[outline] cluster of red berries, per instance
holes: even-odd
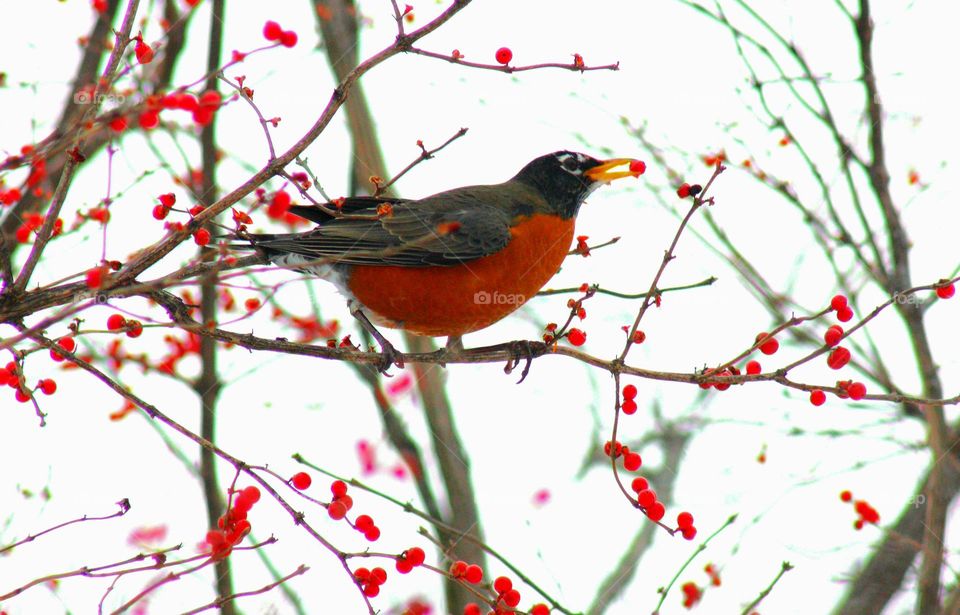
[[[632,472],[638,470],[642,464],[641,456],[637,453],[629,450],[628,446],[618,442],[607,441],[604,446],[604,454],[615,459],[622,457],[624,469]]]
[[[502,576],[495,578],[493,588],[497,595],[494,607],[494,612],[498,614],[502,612],[509,612],[502,607],[506,606],[512,609],[519,604],[521,597],[520,592],[513,588],[512,581],[508,577]]]
[[[680,198],[695,197],[702,191],[702,186],[698,184],[691,185],[687,183],[682,183],[677,189],[677,194]]]
[[[19,201],[22,197],[22,193],[18,188],[14,187],[8,190],[4,190],[2,186],[0,186],[0,205],[9,206]]]
[[[425,560],[425,552],[420,547],[413,547],[402,552],[396,559],[396,570],[402,574],[407,574],[414,568],[422,565]]]
[[[662,502],[658,501],[656,492],[650,488],[649,484],[646,478],[639,476],[633,479],[631,483],[631,488],[637,495],[637,502],[642,508],[646,515],[653,521],[657,522],[664,518],[665,512],[665,508]]]
[[[637,393],[637,389],[635,385],[629,384],[622,388],[622,394],[623,400],[621,404],[621,410],[625,413],[623,414],[631,415],[635,413],[637,409],[637,405],[635,400]]]
[[[264,26],[263,30],[263,34],[267,41],[278,42],[285,47],[292,48],[297,44],[298,38],[297,34],[291,30],[283,30],[281,26],[275,21],[267,21]]]
[[[686,540],[693,540],[696,536],[697,530],[693,523],[694,521],[692,514],[688,512],[684,511],[678,514],[677,519],[677,530],[680,531],[683,536]]]
[[[171,348],[168,354],[161,359],[156,368],[159,372],[173,375],[176,371],[178,362],[188,355],[198,355],[200,351],[200,337],[195,333],[191,332],[187,332],[183,339],[170,335],[164,336],[164,340]],[[189,304],[196,304],[192,301],[185,301]]]
[[[74,338],[68,336],[60,339],[56,342],[59,347],[68,352],[73,352],[77,346]],[[63,356],[55,350],[51,349],[50,354],[51,359],[56,362],[60,362],[64,360]]]
[[[29,212],[22,215],[22,223],[17,228],[15,232],[15,238],[18,243],[28,243],[33,235],[45,222],[45,216],[35,212]],[[52,234],[53,238],[63,233],[63,220],[59,218],[55,220]]]
[[[376,567],[371,570],[361,567],[355,570],[353,574],[356,580],[360,586],[365,596],[370,597],[374,597],[378,595],[380,591],[380,586],[386,582],[387,578],[387,573],[382,567]]]
[[[212,560],[220,560],[228,556],[235,545],[239,544],[250,530],[251,526],[247,518],[248,513],[261,496],[259,489],[254,486],[248,486],[238,492],[233,504],[229,511],[218,519],[218,529],[208,531],[206,537],[207,550]]]
[[[862,382],[848,381],[837,381],[837,387],[841,390],[836,394],[842,399],[849,398],[856,401],[863,399],[867,392],[866,387]]]
[[[330,518],[336,520],[343,519],[348,511],[352,508],[353,504],[352,498],[347,493],[347,485],[343,481],[337,480],[332,483],[330,488],[333,495],[333,499],[327,506],[327,511]]]
[[[364,514],[358,516],[352,526],[358,531],[361,532],[368,541],[373,542],[379,539],[381,532],[379,528],[375,524],[374,520],[368,515]]]
[[[848,303],[848,299],[843,295],[838,294],[831,299],[831,309],[835,311],[839,321],[843,322],[847,322],[853,318],[853,312]]]
[[[134,338],[139,337],[143,331],[143,326],[140,321],[133,319],[127,319],[122,315],[118,313],[114,313],[108,317],[106,324],[108,331],[118,331],[125,330],[127,337]]]
[[[32,396],[29,391],[25,390],[21,385],[22,381],[16,363],[14,362],[8,362],[5,367],[0,368],[0,386],[6,385],[15,390],[15,397],[18,402],[24,403],[30,400]],[[38,383],[36,388],[46,395],[51,395],[55,393],[57,389],[56,381],[50,379],[41,379]]]
[[[683,605],[685,608],[690,609],[700,601],[702,597],[702,590],[694,582],[690,581],[681,585],[681,591],[683,595]]]
[[[452,578],[456,580],[461,580],[474,585],[481,583],[483,579],[483,570],[479,565],[473,564],[468,564],[462,560],[458,560],[453,563],[449,569],[449,573]]]
[[[713,375],[722,377],[727,376],[737,376],[741,374],[740,370],[735,366],[730,366],[718,372],[714,369],[708,369],[704,371],[704,375]],[[725,391],[730,388],[731,383],[727,382],[718,382],[704,381],[699,384],[700,389],[708,389],[712,387],[719,391]]]
[[[879,514],[866,500],[858,500],[854,501],[851,491],[845,490],[840,493],[840,500],[846,503],[853,502],[854,509],[859,518],[853,523],[856,530],[861,530],[865,523],[878,524],[880,519]]]

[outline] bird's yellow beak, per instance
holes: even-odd
[[[634,169],[634,159],[626,158],[617,158],[603,161],[598,165],[589,169],[585,172],[585,176],[591,181],[610,182],[617,179],[625,177],[639,177],[644,171],[640,169]],[[625,165],[631,165],[628,170],[613,171],[613,169]]]

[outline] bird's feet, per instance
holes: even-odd
[[[520,378],[516,384],[522,383],[529,373],[533,359],[543,355],[547,352],[547,344],[538,341],[518,340],[504,344],[511,352],[511,357],[507,362],[504,368],[504,373],[509,374],[520,365],[521,360],[525,362]]]
[[[391,343],[381,336],[378,342],[381,348],[381,359],[376,365],[378,372],[384,376],[389,377],[389,369],[394,365],[402,369],[404,366],[404,357],[403,353],[397,350]]]

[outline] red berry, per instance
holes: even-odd
[[[118,116],[110,121],[109,125],[111,129],[115,132],[121,132],[127,129],[128,125],[127,119],[122,116]]]
[[[328,514],[331,519],[338,520],[342,519],[346,516],[347,508],[341,500],[335,500],[328,505]]]
[[[291,48],[295,46],[298,41],[298,35],[293,31],[289,30],[283,32],[280,37],[280,42],[284,47]]]
[[[512,52],[509,48],[505,47],[501,47],[496,51],[495,56],[497,62],[503,65],[507,65],[511,61],[513,56]]]
[[[866,394],[866,388],[864,384],[859,382],[852,382],[847,388],[847,392],[852,400],[859,400],[863,398]]]
[[[621,405],[621,409],[624,414],[631,415],[635,413],[637,409],[637,405],[634,399],[625,399]]]
[[[842,322],[846,322],[850,321],[853,317],[853,310],[848,306],[846,306],[837,311],[837,319]]]
[[[267,41],[275,41],[279,40],[283,33],[281,26],[276,22],[271,20],[266,22],[263,28],[263,34]]]
[[[645,508],[649,508],[656,500],[656,492],[653,490],[648,488],[638,493],[638,504]]]
[[[143,326],[141,322],[136,320],[128,320],[126,324],[127,328],[126,335],[130,338],[136,338],[140,336],[143,331]]]
[[[173,207],[176,202],[176,197],[174,193],[168,193],[160,195],[159,198],[160,204],[167,208]]]
[[[846,502],[850,502],[852,499],[852,494],[850,490],[845,490],[840,493],[840,497],[841,501]]]
[[[512,589],[512,581],[508,578],[504,576],[500,576],[495,579],[493,587],[495,591],[499,594],[504,594]]]
[[[151,62],[154,56],[154,51],[150,46],[142,41],[142,39],[138,39],[135,48],[135,56],[140,64],[147,64]]]
[[[19,403],[25,403],[30,400],[31,396],[29,394],[25,393],[18,387],[15,392],[15,398]]]
[[[380,586],[373,582],[364,584],[363,588],[363,592],[365,596],[370,597],[374,597],[378,595],[380,591]]]
[[[848,363],[851,357],[851,354],[849,350],[842,346],[837,346],[828,356],[827,363],[829,367],[836,370],[840,369]]]
[[[260,300],[256,298],[247,298],[244,303],[245,308],[248,312],[252,312],[256,310],[260,307]]]
[[[678,187],[677,191],[677,195],[681,198],[687,198],[690,194],[690,184],[684,183]]]
[[[295,488],[302,491],[310,487],[312,480],[311,476],[305,472],[298,472],[291,478],[291,482]]]
[[[684,539],[688,540],[692,540],[696,537],[697,531],[696,527],[691,526],[689,527],[682,528],[681,532]]]
[[[55,381],[51,379],[44,379],[39,381],[38,386],[42,392],[46,395],[51,395],[55,393],[57,389],[57,385]]]
[[[343,497],[347,492],[347,485],[342,481],[338,480],[331,483],[331,491],[335,498],[339,498]]]
[[[629,166],[629,171],[636,174],[637,176],[641,175],[645,172],[646,168],[646,164],[642,161],[638,160],[632,160]]]
[[[848,306],[848,300],[844,295],[838,294],[831,299],[831,309],[839,312],[840,311]]]
[[[450,570],[450,574],[457,578],[462,577],[466,572],[467,567],[467,563],[461,560],[457,560],[451,565]]]
[[[635,477],[631,483],[631,487],[634,492],[638,493],[648,488],[648,481],[643,477],[637,476],[639,477]]]
[[[840,341],[844,333],[843,328],[838,325],[833,325],[824,333],[824,340],[827,346],[836,346]]]
[[[941,299],[948,299],[954,296],[955,292],[955,287],[953,283],[945,285],[936,287],[936,292],[937,296]]]
[[[395,566],[397,571],[402,574],[407,574],[412,571],[414,566],[407,560],[400,558],[396,560]]]
[[[578,328],[571,328],[567,334],[567,338],[570,343],[574,346],[580,346],[584,344],[586,340],[586,333]]]
[[[749,375],[753,375],[760,374],[762,370],[761,366],[759,362],[755,360],[750,360],[746,365],[746,373]]]
[[[519,603],[521,599],[520,593],[515,589],[511,589],[503,594],[503,601],[510,607],[516,607]]]
[[[677,519],[677,526],[682,529],[683,528],[692,527],[694,522],[692,514],[685,511],[678,514]]]
[[[374,542],[380,538],[381,532],[376,526],[373,526],[364,532],[364,536],[369,542]]]
[[[382,585],[386,582],[387,578],[387,574],[385,570],[381,567],[376,567],[371,570],[371,579],[377,583]]]
[[[631,472],[638,470],[642,466],[642,461],[641,456],[637,453],[631,451],[625,455],[623,461],[624,469]]]
[[[108,317],[106,325],[108,330],[114,331],[123,328],[126,324],[126,319],[120,314],[115,313]]]
[[[140,127],[145,130],[150,130],[157,127],[159,124],[159,111],[150,109],[144,112],[138,116],[137,120]]]
[[[759,349],[763,354],[770,355],[776,353],[779,348],[779,342],[774,338],[770,336],[767,333],[763,332],[756,336],[756,343],[759,343]]]
[[[529,611],[529,615],[549,615],[549,607],[542,603],[537,604],[532,606]]]
[[[646,513],[649,518],[654,521],[660,521],[664,517],[665,513],[665,509],[664,505],[660,502],[654,502],[647,508]]]
[[[826,400],[826,395],[822,390],[816,389],[810,392],[810,403],[815,406],[820,406],[824,404]]]
[[[407,560],[414,566],[419,566],[423,564],[425,560],[425,552],[420,547],[414,547],[409,549],[405,552]]]
[[[637,394],[637,390],[636,386],[632,384],[629,384],[623,387],[622,395],[625,400],[634,400]]]
[[[165,219],[168,214],[170,210],[162,205],[156,205],[152,211],[152,215],[155,219],[160,220]]]
[[[476,603],[470,603],[465,606],[463,611],[463,615],[482,615],[482,610]]]
[[[259,488],[255,486],[247,486],[240,492],[240,496],[250,502],[251,505],[256,502],[260,500],[261,494]]]
[[[359,515],[356,519],[354,523],[355,526],[359,531],[364,532],[371,528],[375,526],[373,519],[368,515]]]
[[[481,567],[472,563],[467,568],[463,576],[468,583],[475,584],[479,584],[483,578],[483,571]]]
[[[102,284],[104,271],[102,267],[96,267],[86,271],[85,276],[85,282],[87,287],[91,289],[101,288]]]

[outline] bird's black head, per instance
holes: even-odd
[[[633,171],[609,171],[614,167],[632,163],[631,159],[615,159],[602,161],[585,154],[563,150],[539,157],[527,164],[513,179],[533,187],[542,194],[550,207],[564,219],[576,216],[580,206],[589,194],[600,185],[621,177],[632,176],[636,177],[640,173]]]

